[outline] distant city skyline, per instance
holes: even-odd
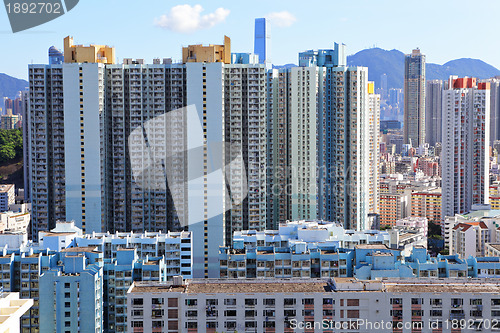
[[[491,0],[474,3],[456,0],[451,7],[447,1],[439,2],[424,1],[422,6],[409,8],[410,4],[389,0],[374,3],[356,2],[324,3],[320,9],[316,6],[304,7],[303,3],[295,0],[266,2],[257,0],[250,6],[225,0],[216,3],[205,1],[189,1],[185,4],[153,0],[139,10],[120,2],[110,0],[99,3],[98,9],[93,2],[80,2],[76,8],[65,15],[43,25],[24,32],[12,34],[5,10],[0,10],[0,32],[4,48],[0,55],[0,72],[19,78],[27,79],[27,63],[48,63],[47,50],[53,45],[62,50],[61,39],[68,35],[72,35],[83,44],[108,44],[116,47],[118,58],[144,58],[148,63],[154,58],[171,57],[178,61],[181,57],[181,46],[198,43],[209,44],[221,44],[224,34],[232,38],[232,50],[236,52],[252,52],[254,37],[254,19],[261,17],[271,18],[273,50],[271,56],[274,64],[298,63],[298,53],[308,49],[331,48],[334,41],[346,43],[348,55],[374,46],[386,49],[397,49],[405,53],[418,46],[427,56],[427,62],[442,64],[455,58],[477,58],[500,69],[500,61],[495,55],[500,52],[500,45],[491,42],[487,34],[477,34],[475,29],[464,29],[460,35],[445,35],[448,27],[460,22],[481,22],[482,31],[493,31],[495,27],[495,14],[500,8],[500,3]],[[419,17],[430,23],[412,31],[404,28],[412,19]],[[463,40],[475,40],[474,47],[463,47]]]

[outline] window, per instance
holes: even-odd
[[[257,316],[257,311],[253,310],[246,310],[245,313],[245,317],[253,317]]]
[[[225,299],[224,302],[225,305],[233,306],[236,305],[236,299]]]
[[[255,321],[248,321],[250,322],[245,322],[245,328],[256,328],[257,326],[257,322]]]
[[[164,322],[162,321],[152,321],[152,328],[160,328],[164,326]]]
[[[132,312],[132,316],[143,316],[143,310],[133,310]]]
[[[236,322],[232,321],[227,321],[229,322],[225,322],[224,327],[228,329],[235,329],[236,327]]]
[[[275,306],[275,299],[265,299],[263,300],[264,304],[264,305],[269,306]]]
[[[470,316],[473,317],[482,317],[482,310],[471,310],[470,312]]]
[[[245,299],[245,305],[248,306],[255,306],[257,303],[257,299]]]
[[[470,305],[482,305],[482,299],[470,299]]]
[[[197,299],[186,299],[185,303],[187,307],[188,306],[196,306],[197,304]]]
[[[132,321],[132,327],[143,327],[143,321]]]
[[[186,317],[197,317],[197,311],[195,310],[190,310],[186,311]]]
[[[218,305],[218,300],[216,299],[207,299],[206,301],[206,305],[208,306],[213,305],[211,306]]]
[[[323,310],[323,316],[333,316],[335,312],[332,310]]]
[[[70,283],[65,283],[64,286],[66,288],[70,288]]]
[[[218,322],[207,322],[206,327],[210,329],[216,329],[218,326]]]
[[[263,310],[263,316],[268,317],[274,317],[275,315],[275,310]]]
[[[303,299],[302,302],[303,305],[313,305],[314,303],[314,299],[310,298],[306,298],[308,299]]]
[[[435,306],[441,306],[442,304],[442,299],[430,299],[430,305]]]
[[[192,328],[197,328],[197,322],[187,322],[185,325],[185,327],[189,329]]]
[[[314,316],[314,310],[308,309],[307,310],[303,310],[302,312],[303,316]]]
[[[152,298],[152,304],[156,305],[160,305],[164,304],[164,299],[162,298]]]
[[[228,310],[224,311],[225,316],[228,317],[235,317],[237,315],[237,311],[235,310]]]
[[[287,306],[292,306],[296,304],[296,300],[292,298],[285,298],[284,301],[284,305]]]
[[[70,302],[65,302],[65,308],[69,308],[70,306]]]
[[[329,298],[324,298],[323,301],[323,305],[331,304],[335,304],[335,301],[333,299]]]
[[[133,299],[132,300],[132,304],[135,305],[143,305],[143,299],[141,298],[135,298]]]
[[[435,317],[441,317],[442,315],[442,310],[430,310],[430,316]]]
[[[65,298],[70,298],[70,293],[68,292],[66,293],[65,294]]]

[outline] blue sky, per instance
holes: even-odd
[[[498,15],[500,11],[500,1],[496,0],[432,0],[407,1],[403,0],[389,0],[299,1],[295,0],[209,1],[189,1],[181,2],[162,0],[131,1],[127,0],[80,0],[79,4],[67,14],[52,21],[27,31],[12,34],[4,7],[0,9],[0,72],[26,79],[28,63],[47,63],[47,50],[52,44],[61,49],[64,36],[72,35],[78,44],[106,44],[115,46],[117,58],[144,58],[149,64],[154,57],[181,59],[181,46],[196,43],[222,43],[224,34],[232,38],[232,52],[253,52],[253,26],[255,18],[269,16],[274,17],[272,28],[272,60],[274,64],[297,63],[298,51],[314,48],[331,48],[334,41],[347,44],[348,55],[363,49],[375,46],[385,49],[398,49],[406,53],[418,46],[427,57],[427,61],[440,64],[456,58],[479,58],[500,69],[500,46],[498,35]],[[199,13],[199,21],[195,14],[188,23],[174,20],[181,11],[171,9],[179,5],[190,5],[179,9]]]

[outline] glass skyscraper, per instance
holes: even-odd
[[[270,27],[267,18],[256,18],[255,21],[255,30],[254,49],[254,53],[258,55],[260,64],[266,64],[266,68],[271,65],[270,52],[270,43],[271,39],[270,32]]]

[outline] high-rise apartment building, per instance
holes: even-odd
[[[233,231],[246,229],[259,230],[266,228],[266,151],[266,74],[264,65],[249,62],[235,64],[227,63],[230,53],[230,40],[226,36],[224,45],[185,47],[186,63],[172,64],[170,60],[146,65],[142,60],[125,59],[123,64],[108,63],[115,52],[104,46],[92,46],[90,54],[97,54],[89,63],[72,62],[54,65],[30,65],[30,98],[28,127],[30,168],[28,181],[33,208],[33,234],[53,228],[57,220],[72,220],[87,233],[94,231],[173,231],[186,228],[194,232],[194,277],[208,276],[211,268],[218,277],[218,248],[225,242],[229,245]],[[74,57],[86,55],[82,46],[77,46]]]
[[[268,172],[267,176],[268,196],[267,208],[268,214],[268,229],[275,229],[280,222],[286,221],[291,219],[290,210],[291,201],[289,184],[291,184],[290,153],[290,147],[289,143],[291,140],[290,133],[291,129],[290,116],[288,112],[290,108],[290,71],[286,69],[275,69],[268,71],[267,96],[267,165]]]
[[[271,67],[270,51],[271,45],[271,37],[269,20],[265,18],[255,18],[254,45],[254,53],[259,56],[259,64],[265,64],[267,69]]]
[[[490,98],[489,83],[477,83],[475,78],[459,78],[451,76],[449,80],[449,89],[443,91],[443,102],[442,106],[443,114],[442,173],[442,211],[441,218],[469,212],[473,204],[487,204],[489,200],[489,160]]]
[[[380,181],[379,177],[380,171],[380,99],[380,95],[374,93],[374,82],[369,82],[368,86],[369,108],[369,132],[368,136],[369,144],[369,196],[369,213],[379,213],[379,201],[380,195],[379,191]]]
[[[3,212],[8,211],[10,206],[14,204],[15,204],[15,185],[13,184],[4,184],[0,185],[0,212]]]
[[[379,95],[370,94],[366,67],[346,67],[345,45],[335,44],[334,50],[309,50],[299,54],[299,66],[285,70],[273,70],[268,76],[268,143],[270,168],[273,173],[269,179],[268,186],[276,196],[269,200],[276,223],[292,219],[297,220],[318,218],[343,223],[346,227],[358,230],[369,229],[367,216],[371,209],[375,210],[376,200],[372,200],[370,205],[370,195],[375,196],[377,191],[370,188],[370,180],[374,188],[377,176],[371,175],[370,163],[377,160],[378,152],[370,153],[378,145],[379,125],[377,110],[379,110]]]
[[[418,217],[425,217],[431,222],[439,224],[441,223],[441,188],[428,188],[430,189],[414,191],[411,195],[411,216]]]
[[[494,141],[500,140],[500,77],[496,76],[498,77],[482,80],[478,80],[478,82],[490,84],[490,145],[493,145]]]
[[[426,137],[425,142],[434,147],[437,142],[442,142],[442,92],[444,87],[442,80],[431,80],[426,82],[426,92],[425,115],[425,133]]]
[[[409,144],[411,143],[413,147],[417,147],[425,143],[425,92],[426,88],[425,73],[425,55],[421,54],[420,49],[414,49],[412,53],[405,56],[404,94],[404,143]]]

